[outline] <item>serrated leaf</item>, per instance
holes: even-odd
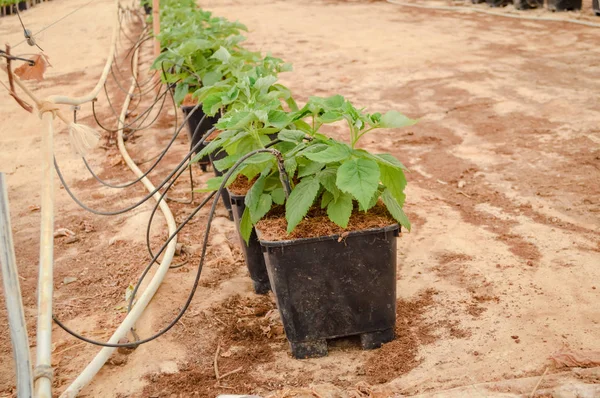
[[[219,60],[223,63],[228,63],[228,62],[231,57],[231,55],[227,49],[221,46],[210,58],[218,59]]]
[[[305,133],[299,130],[292,130],[284,129],[278,133],[278,138],[279,140],[288,142],[297,143],[302,142],[305,136]]]
[[[305,153],[304,156],[313,161],[327,164],[336,162],[344,160],[350,157],[352,153],[351,149],[346,144],[334,142],[332,145],[328,146],[325,150],[318,152]]]
[[[256,209],[250,209],[251,220],[253,224],[256,224],[271,208],[272,203],[272,199],[271,195],[262,193],[260,196]]]
[[[327,209],[327,213],[330,219],[339,226],[343,228],[347,227],[353,209],[352,196],[348,194],[341,194],[338,198],[333,200],[328,204]]]
[[[218,111],[222,104],[221,96],[217,94],[212,94],[205,98],[202,104],[202,109],[204,113],[210,116],[214,116]]]
[[[222,77],[221,73],[214,71],[209,71],[202,76],[202,83],[204,87],[208,87],[213,85],[220,81]]]
[[[202,192],[209,192],[219,190],[224,178],[223,176],[219,176],[217,177],[213,177],[206,181],[206,188],[203,188],[198,191]]]
[[[381,164],[386,164],[393,167],[400,169],[407,170],[407,169],[397,158],[390,154],[386,153],[381,153],[383,154],[377,154],[373,155],[371,154],[372,157]]]
[[[392,216],[404,227],[405,227],[409,232],[411,228],[411,224],[399,203],[398,203],[389,190],[385,189],[382,195],[382,199],[386,207]]]
[[[399,128],[414,125],[417,121],[409,118],[397,111],[392,110],[383,115],[379,123],[379,127],[386,128]]]
[[[283,189],[284,188],[275,188],[271,193],[271,195],[273,202],[279,205],[283,205],[285,201],[285,193]]]
[[[264,190],[266,176],[261,175],[252,186],[248,192],[245,197],[245,203],[246,207],[251,209],[253,212],[258,207],[259,201]]]
[[[325,209],[327,206],[334,198],[331,192],[327,191],[324,191],[321,198],[321,209]]]
[[[250,237],[252,233],[253,227],[250,216],[250,212],[248,208],[245,208],[240,221],[240,234],[247,245],[248,245]]]
[[[406,179],[402,170],[395,168],[389,166],[384,164],[380,164],[380,171],[381,173],[380,178],[382,183],[386,187],[401,206],[404,204],[405,197],[404,190],[406,186]]]
[[[332,194],[334,198],[338,198],[341,192],[336,184],[337,172],[337,168],[327,168],[319,172],[318,177],[321,184],[326,190]]]
[[[263,153],[258,153],[250,157],[243,162],[246,164],[258,164],[266,162],[270,160],[274,160],[274,158],[273,154],[269,153],[261,152]]]
[[[284,167],[287,174],[290,179],[294,177],[298,165],[295,158],[292,158],[284,160]]]
[[[177,104],[181,104],[187,94],[188,94],[189,90],[189,85],[187,84],[178,84],[175,89],[174,94],[174,100]]]
[[[341,108],[344,104],[345,100],[343,96],[339,95],[335,95],[324,99],[323,104],[329,109],[337,109]]]
[[[287,232],[291,233],[294,229],[302,220],[312,205],[319,190],[320,184],[316,178],[312,177],[308,177],[303,179],[300,183],[295,186],[286,202],[286,219],[288,223]]]
[[[270,75],[269,76],[261,77],[257,79],[254,85],[254,88],[260,91],[264,92],[277,81],[277,77]]]
[[[315,174],[321,170],[326,166],[322,163],[309,161],[308,164],[300,164],[299,167],[298,172],[298,176],[299,178]]]
[[[332,123],[341,120],[343,118],[341,113],[336,111],[330,111],[323,113],[318,119],[323,123]]]
[[[286,127],[290,123],[291,119],[289,115],[285,112],[277,110],[269,111],[268,118],[268,123],[264,123],[280,129]]]
[[[378,164],[372,160],[359,158],[350,160],[345,162],[339,167],[336,182],[336,184],[341,191],[349,193],[354,196],[363,207],[367,208],[374,194],[378,189],[380,173]]]

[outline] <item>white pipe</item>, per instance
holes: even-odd
[[[147,306],[159,287],[168,271],[175,252],[177,237],[174,237],[168,245],[161,262],[156,273],[146,289],[123,322],[117,329],[108,342],[114,344],[127,335],[128,331],[132,328]],[[104,347],[70,386],[61,394],[59,398],[71,398],[76,396],[94,377],[113,353],[116,348]],[[141,177],[143,173],[132,160],[125,147],[123,139],[123,124],[133,92],[136,86],[138,58],[138,49],[134,54],[134,62],[132,83],[124,103],[118,124],[118,147],[126,163],[137,176]],[[160,207],[168,224],[169,236],[175,234],[176,224],[173,216],[165,200],[161,200]],[[153,191],[156,187],[145,177],[141,180],[149,191]],[[159,202],[161,196],[158,192],[152,197]]]
[[[92,90],[91,92],[84,96],[79,97],[57,96],[59,95],[49,96],[46,101],[58,104],[80,105],[84,103],[89,102],[96,98],[105,83],[111,68],[115,56],[116,42],[119,31],[119,1],[115,0],[116,12],[114,25],[112,33],[111,43],[109,47],[109,50],[105,65],[101,76],[96,86]]]
[[[36,339],[37,337],[36,354],[36,365],[34,370],[35,394],[36,398],[52,398],[52,379],[51,356],[52,334],[52,301],[53,285],[54,199],[53,150],[53,114],[49,112],[43,112],[42,119],[45,128],[42,133],[41,157],[42,173],[41,202],[41,224],[40,255],[38,279],[38,303]]]
[[[12,236],[7,187],[4,174],[0,172],[0,263],[10,331],[17,382],[17,397],[22,398],[29,398],[33,396],[33,386],[29,345],[17,267]]]
[[[564,22],[578,24],[591,27],[600,27],[599,23],[570,19],[562,19],[537,16],[532,16],[517,14],[509,14],[507,13],[490,11],[485,9],[463,6],[452,6],[430,5],[411,3],[395,0],[387,0],[388,3],[401,6],[424,9],[429,9],[445,11],[451,11],[458,12],[462,11],[471,12],[476,12],[496,16],[518,19],[555,22]]]

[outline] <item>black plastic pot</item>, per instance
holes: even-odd
[[[256,231],[253,229],[247,246],[245,242],[239,233],[240,229],[240,223],[245,207],[245,195],[235,195],[229,191],[233,214],[240,240],[242,249],[249,273],[254,285],[254,289],[257,294],[267,294],[271,289],[268,275],[265,264],[265,260],[262,252],[262,248],[257,238]]]
[[[201,107],[199,107],[188,120],[188,136],[190,139],[190,148],[196,147],[196,145],[208,130],[218,121],[219,117],[218,115],[211,117],[209,116],[205,117]],[[199,165],[203,171],[207,171],[210,161],[208,156],[205,156],[199,160]],[[180,106],[185,118],[194,108],[194,106]],[[196,152],[200,152],[206,145],[204,142],[197,150]]]
[[[150,15],[152,11],[152,6],[151,6],[148,4],[144,4],[143,7],[146,15]]]
[[[580,10],[582,7],[582,0],[548,0],[548,9],[552,11],[569,11]]]
[[[18,4],[18,9],[19,11],[23,11],[28,9],[28,5],[26,1],[20,1]]]
[[[544,4],[544,0],[514,0],[514,5],[516,9],[521,10],[526,10],[530,9],[543,8]]]
[[[484,0],[471,0],[472,4],[478,4],[483,3],[486,1]]]
[[[220,189],[220,195],[227,210],[229,214],[229,219],[233,221],[234,220],[231,201],[230,197],[229,192],[226,188]],[[215,161],[225,158],[227,154],[225,151],[220,151],[216,153],[210,153],[209,156],[210,162],[212,165],[215,176],[222,176],[223,172],[218,170],[214,165]]]
[[[362,349],[374,349],[393,339],[396,316],[396,238],[399,233],[399,225],[389,227],[352,232],[342,239],[337,235],[324,237],[279,241],[259,241],[263,248],[267,270],[293,356],[297,358],[319,357],[327,355],[327,339],[356,335],[360,335]]]
[[[598,0],[593,0],[593,10],[596,16],[600,16],[600,1]]]
[[[486,0],[486,3],[491,7],[504,7],[511,3],[513,1],[511,0]]]

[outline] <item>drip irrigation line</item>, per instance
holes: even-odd
[[[155,105],[161,100],[164,102],[160,109],[161,111],[167,96],[170,91],[169,86],[167,86],[163,93],[157,96],[154,103],[150,105],[147,109],[140,113],[137,117],[127,124],[122,121],[125,125],[122,128],[133,131],[144,130],[151,126],[158,118],[160,111],[158,114],[148,126],[142,127],[133,127],[135,123],[144,117],[148,117],[149,114],[152,110]],[[98,115],[94,103],[97,101],[92,101],[92,111],[96,122],[100,128],[107,132],[112,133],[116,133],[119,129],[111,129],[103,125],[98,118]],[[105,85],[104,89],[106,93],[108,103],[114,115],[115,114],[115,110],[113,105],[109,98],[106,86]],[[118,121],[119,116],[115,115]]]
[[[138,207],[149,199],[162,188],[194,153],[194,152],[200,144],[199,142],[185,157],[167,177],[167,178],[160,183],[155,189],[138,202],[125,208],[114,211],[104,211],[92,209],[80,201],[71,190],[65,180],[61,172],[55,157],[54,159],[54,163],[57,174],[66,191],[73,200],[82,208],[94,214],[100,215],[111,216],[122,214]],[[182,124],[179,129],[180,130],[184,124]]]
[[[206,231],[203,238],[201,258],[200,259],[197,272],[189,294],[182,308],[174,319],[164,328],[150,337],[131,343],[111,344],[98,341],[87,338],[70,329],[54,316],[53,317],[54,322],[66,332],[75,337],[85,342],[99,346],[115,348],[125,347],[130,348],[134,348],[140,345],[154,340],[169,331],[183,316],[189,307],[194,297],[198,286],[206,255],[211,225],[219,198],[221,190],[234,172],[244,161],[258,153],[271,153],[277,158],[279,170],[285,172],[283,162],[283,158],[280,152],[272,149],[260,149],[251,152],[239,159],[226,173],[219,189],[213,192],[198,206],[194,210],[180,225],[167,241],[148,265],[140,277],[131,295],[128,305],[128,312],[132,308],[136,293],[156,260],[166,248],[168,244],[214,195],[214,198],[209,213]],[[288,188],[284,183],[284,188],[287,196],[289,193],[289,179],[288,181]]]
[[[69,16],[95,1],[96,0],[91,0],[69,13],[52,23],[48,25],[36,32],[32,35],[34,37],[53,26],[60,22]],[[27,41],[27,39],[20,42],[13,46],[11,47],[14,48],[22,44]]]
[[[500,13],[478,8],[466,6],[445,6],[429,5],[410,3],[394,0],[386,0],[388,3],[401,6],[425,9],[431,9],[435,10],[459,12],[462,11],[483,13],[484,14],[509,18],[529,20],[553,22],[564,22],[578,24],[591,27],[600,27],[600,24],[591,22],[572,19],[560,19],[554,18],[533,16],[509,14],[507,13]]]

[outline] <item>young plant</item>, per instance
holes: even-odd
[[[278,135],[279,140],[293,144],[284,154],[285,168],[290,180],[296,183],[289,197],[285,202],[285,215],[287,222],[287,232],[291,233],[316,203],[326,210],[330,220],[342,228],[346,228],[356,203],[359,211],[367,212],[381,199],[391,215],[409,231],[410,223],[402,208],[405,200],[404,189],[406,185],[405,168],[395,157],[388,153],[375,154],[355,146],[365,134],[380,128],[398,128],[413,125],[414,121],[395,111],[391,111],[383,115],[379,113],[369,114],[356,108],[340,95],[327,98],[312,97],[302,109],[291,115],[295,129],[282,129]],[[269,211],[264,211],[269,200],[262,196],[268,193],[267,186],[258,185],[260,178],[250,190],[254,194],[246,196],[246,207],[250,221],[254,224]],[[350,145],[325,136],[318,131],[322,125],[345,120],[348,128]],[[276,185],[279,180],[274,174],[277,170],[272,168],[260,174],[265,181],[269,179]],[[251,226],[242,225],[242,235],[246,238],[250,236]],[[313,139],[307,141],[307,135]]]

